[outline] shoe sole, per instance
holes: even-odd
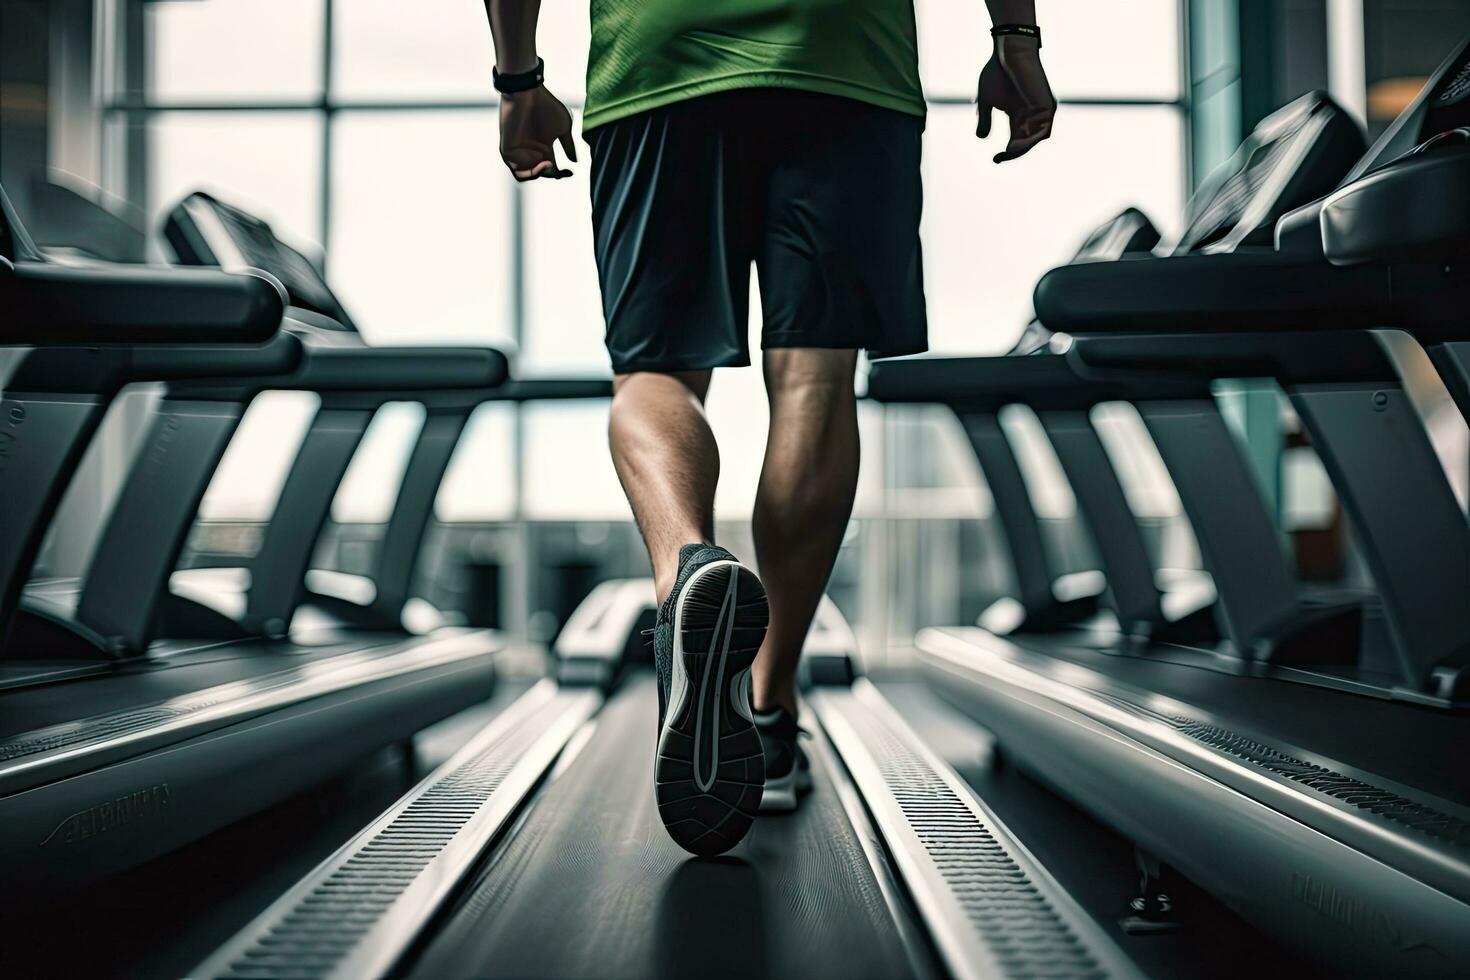
[[[655,773],[655,793],[661,819],[674,842],[695,855],[710,856],[728,851],[746,835],[758,812],[764,786],[764,755],[749,707],[749,671],[765,635],[769,617],[765,591],[757,576],[736,561],[715,561],[699,569],[687,581],[676,600],[669,702],[659,739]]]

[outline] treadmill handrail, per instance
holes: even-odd
[[[1293,330],[1330,331],[1399,326],[1393,296],[1391,270],[1382,264],[1339,269],[1314,257],[1265,251],[1136,259],[1104,264],[1065,266],[1048,271],[1034,289],[1037,314],[1047,328],[1072,334],[1233,333]]]
[[[232,274],[216,270],[119,265],[72,266],[40,261],[0,261],[0,307],[6,314],[0,321],[0,345],[33,346],[52,344],[254,344],[269,340],[279,328],[285,307],[284,293],[276,279],[256,269]]]
[[[1329,336],[1323,331],[1213,333],[1198,335],[1176,332],[1076,337],[1066,357],[1079,374],[1117,383],[1154,377],[1161,372],[1172,379],[1184,376],[1201,379],[1274,378],[1285,385],[1335,381],[1396,382],[1396,368],[1373,331],[1362,329]]]
[[[872,366],[868,380],[867,398],[890,404],[937,403],[974,411],[995,411],[1011,404],[1024,404],[1038,410],[1086,408],[1101,402],[1199,396],[1199,385],[1151,376],[1128,384],[1080,375],[1064,356],[1044,354],[1022,356],[932,357],[880,362]]]
[[[361,342],[357,334],[329,332],[288,316],[284,331],[300,339],[305,354],[298,366],[274,376],[243,376],[233,371],[216,378],[196,375],[170,388],[171,397],[246,400],[260,390],[301,390],[321,393],[344,392],[409,394],[442,391],[484,391],[504,385],[510,374],[509,360],[503,352],[490,346],[371,346]]]
[[[594,377],[579,378],[573,377],[545,377],[547,378],[514,379],[490,395],[487,400],[522,402],[542,401],[591,400],[613,397],[613,387],[611,379]]]
[[[225,373],[240,377],[274,377],[295,370],[302,361],[305,349],[297,337],[287,332],[279,332],[260,345],[202,345],[198,343],[127,346],[44,346],[29,350],[11,375],[6,391],[14,393],[80,393],[111,396],[127,384],[139,382],[167,382]]]

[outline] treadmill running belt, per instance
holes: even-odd
[[[754,976],[853,977],[911,977],[915,971],[856,831],[846,817],[822,753],[813,753],[815,789],[795,814],[761,816],[745,841],[719,859],[696,859],[671,842],[657,817],[652,780],[657,708],[655,681],[647,675],[634,678],[605,706],[586,745],[533,803],[523,822],[497,850],[408,971],[418,977]]]

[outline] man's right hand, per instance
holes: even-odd
[[[541,178],[560,178],[572,176],[572,171],[560,168],[557,163],[554,146],[558,141],[570,162],[577,162],[571,115],[564,105],[542,86],[530,90],[512,94],[502,94],[500,106],[500,150],[502,158],[518,182]]]
[[[991,132],[993,109],[999,109],[1009,117],[1010,139],[1006,149],[994,157],[994,163],[1002,163],[1022,156],[1038,143],[1050,137],[1057,106],[1039,56],[1039,43],[1028,37],[1004,36],[995,39],[994,54],[981,73],[977,95],[978,119],[976,135],[983,140]]]

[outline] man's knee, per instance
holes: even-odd
[[[706,397],[712,376],[712,370],[683,372],[634,372],[615,374],[613,380],[613,388],[615,403],[619,396],[631,396],[636,397],[643,394],[666,397],[670,395],[689,396],[702,405]]]
[[[791,348],[765,351],[763,368],[769,397],[774,407],[805,405],[812,409],[839,409],[855,403],[854,380],[857,351],[841,349]]]

